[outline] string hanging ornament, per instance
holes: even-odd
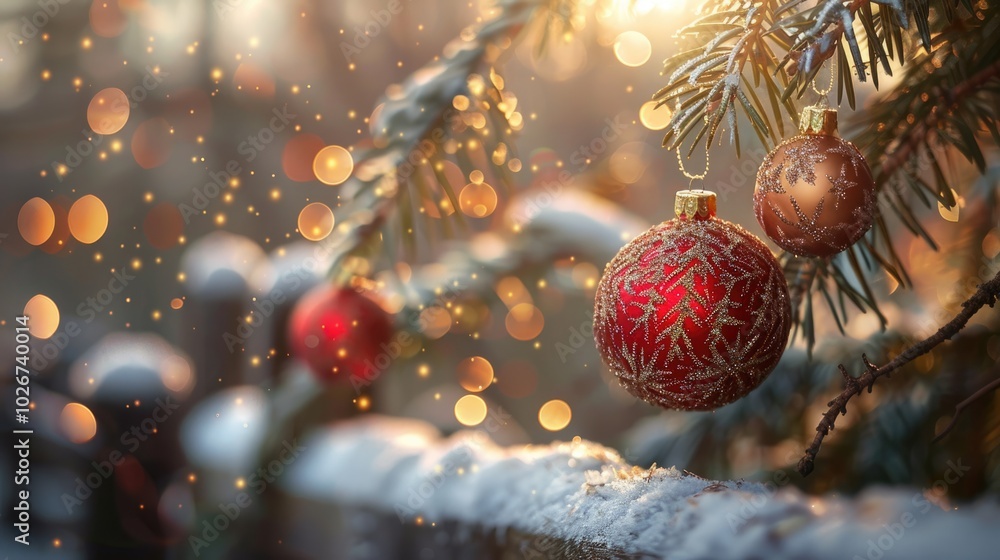
[[[819,98],[818,103],[804,109],[799,120],[799,134],[779,144],[764,159],[758,171],[754,195],[754,211],[758,222],[772,241],[785,250],[800,256],[826,258],[845,250],[856,242],[871,228],[876,212],[876,188],[870,169],[863,155],[854,145],[838,136],[837,110],[830,107],[827,97],[833,88],[836,72],[836,60],[831,63],[829,86],[820,91],[814,79],[812,86]]]
[[[670,409],[710,410],[735,401],[759,386],[775,367],[785,349],[791,325],[790,299],[782,270],[766,244],[740,226],[716,217],[717,197],[712,191],[691,188],[677,192],[674,207],[675,218],[654,226],[625,245],[607,265],[597,290],[594,323],[595,341],[603,361],[627,391],[650,404]],[[699,175],[687,172],[678,148],[678,166],[692,186],[707,176],[709,165],[707,145],[705,171]]]

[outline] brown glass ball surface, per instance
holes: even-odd
[[[836,136],[824,134],[803,134],[785,141],[768,154],[758,172],[754,198],[755,216],[769,238],[782,248],[796,255],[814,257],[827,257],[845,250],[862,237],[872,225],[876,209],[876,192],[870,169],[860,151],[852,144]]]

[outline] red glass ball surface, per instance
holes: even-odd
[[[595,310],[595,339],[603,360],[629,392],[645,401],[665,408],[689,410],[709,410],[733,402],[757,387],[773,369],[784,351],[790,328],[790,300],[782,270],[767,245],[739,226],[712,216],[702,219],[679,218],[659,224],[629,242],[607,266],[598,288]]]
[[[379,357],[386,349],[394,333],[394,329],[389,315],[375,302],[353,289],[322,285],[313,289],[302,297],[295,306],[288,325],[288,340],[294,356],[306,362],[317,377],[325,381],[355,378],[367,379],[371,371],[381,371],[386,364],[379,365]]]

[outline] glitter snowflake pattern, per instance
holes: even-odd
[[[595,309],[595,337],[604,360],[628,391],[647,402],[668,408],[695,410],[716,408],[742,397],[766,378],[783,352],[790,326],[790,307],[784,276],[769,250],[761,241],[738,226],[715,218],[708,220],[674,220],[660,224],[633,240],[608,264],[599,287]]]
[[[786,148],[785,167],[785,179],[789,185],[794,185],[801,180],[811,185],[815,185],[816,181],[815,169],[817,165],[827,159],[827,154],[822,152],[818,143],[808,140]]]
[[[840,172],[836,178],[828,174],[825,176],[830,182],[831,186],[826,193],[832,194],[834,199],[833,204],[834,208],[838,208],[841,201],[845,199],[849,191],[857,186],[858,183],[847,178],[846,164],[841,166]]]
[[[765,158],[758,173],[754,199],[755,215],[769,237],[782,248],[795,254],[816,257],[826,257],[845,250],[858,240],[872,225],[876,208],[875,191],[869,168],[858,150],[851,144],[834,136],[806,135],[794,137],[782,143]]]

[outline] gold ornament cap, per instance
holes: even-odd
[[[799,127],[800,133],[805,134],[834,136],[838,136],[838,130],[837,111],[827,106],[814,105],[804,108],[800,117]]]
[[[708,220],[716,215],[716,193],[705,190],[683,190],[678,192],[675,197],[675,214],[678,218],[685,219]]]

